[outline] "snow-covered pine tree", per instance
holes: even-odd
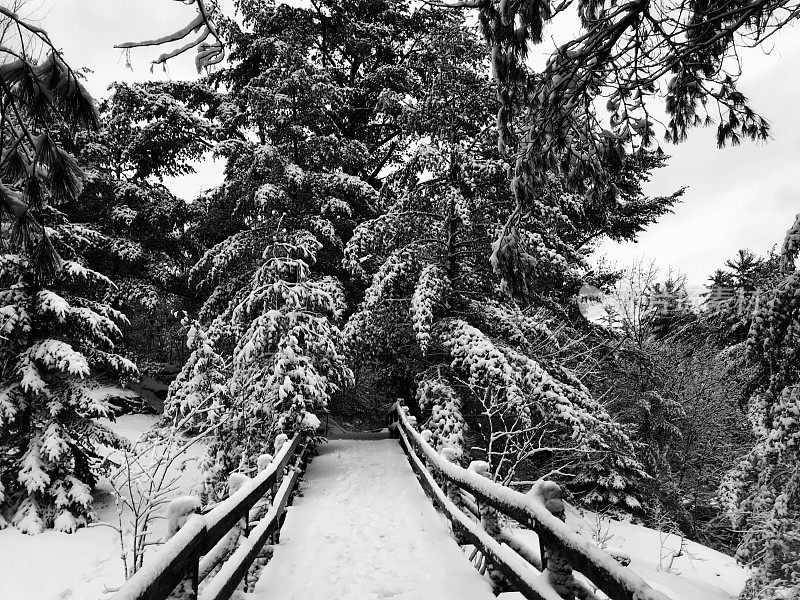
[[[429,99],[417,106],[419,122],[427,118],[431,139],[418,147],[406,165],[392,174],[382,189],[382,215],[358,226],[345,249],[345,262],[355,275],[372,280],[359,309],[349,320],[345,330],[354,356],[406,363],[418,374],[418,401],[432,413],[423,426],[429,428],[436,446],[452,446],[460,456],[466,452],[463,407],[483,415],[468,434],[482,445],[495,477],[507,481],[526,469],[536,477],[569,463],[573,486],[589,503],[617,505],[627,510],[638,508],[637,486],[645,476],[626,435],[563,364],[569,335],[552,333],[569,315],[555,300],[568,299],[586,269],[576,244],[591,228],[598,227],[597,236],[613,232],[613,204],[609,205],[605,227],[588,218],[585,229],[568,218],[569,211],[586,214],[596,209],[581,210],[581,198],[567,193],[557,178],[542,193],[536,208],[519,220],[514,231],[504,233],[505,217],[515,202],[507,187],[507,167],[493,146],[490,124],[494,110],[490,82],[483,77],[482,47],[474,37],[461,32],[453,54],[442,53],[428,76]],[[493,270],[495,236],[513,236],[520,261],[513,273],[515,286],[505,285]],[[646,203],[639,193],[632,193],[632,202]],[[511,289],[528,291],[515,301]]]
[[[166,176],[179,176],[194,172],[193,163],[209,151],[217,135],[215,124],[207,118],[221,103],[221,97],[200,83],[161,82],[131,85],[119,83],[112,85],[112,95],[100,104],[99,130],[82,132],[77,138],[77,159],[87,175],[80,198],[61,206],[71,221],[84,223],[103,235],[91,252],[85,254],[87,264],[111,277],[117,286],[115,299],[131,320],[131,325],[124,328],[127,349],[136,356],[139,367],[151,373],[161,371],[166,363],[181,364],[186,357],[180,320],[174,316],[186,307],[190,293],[187,283],[189,270],[205,249],[187,233],[196,207],[173,195],[160,181]]]
[[[4,513],[20,531],[34,535],[49,526],[70,533],[92,518],[92,487],[99,472],[95,444],[119,445],[122,441],[94,418],[113,415],[99,386],[106,376],[120,381],[138,374],[134,364],[114,352],[114,342],[121,336],[117,325],[125,316],[104,301],[105,292],[114,286],[107,277],[82,265],[81,253],[98,241],[96,231],[69,222],[57,206],[73,199],[81,192],[83,175],[69,150],[71,129],[97,126],[97,110],[76,73],[68,66],[42,30],[4,12],[22,39],[24,31],[45,47],[46,58],[38,64],[28,59],[23,49],[31,44],[8,44],[0,48],[0,99],[3,109],[0,115],[0,252],[0,470],[0,524]]]
[[[95,417],[113,417],[113,411],[101,386],[108,381],[124,381],[139,376],[132,362],[114,353],[114,341],[122,337],[117,324],[125,321],[124,315],[102,301],[102,291],[113,286],[108,279],[72,260],[66,260],[53,277],[42,281],[32,277],[36,266],[26,254],[5,254],[0,261],[0,333],[4,338],[0,351],[0,425],[2,433],[2,465],[3,507],[12,513],[12,523],[23,532],[34,534],[51,525],[61,531],[71,532],[91,518],[91,489],[96,481],[100,461],[95,448],[96,443],[117,446],[125,442],[96,421]],[[51,234],[64,234],[56,227]]]
[[[334,278],[313,273],[312,269],[324,244],[337,244],[333,223],[321,215],[340,216],[348,204],[333,198],[372,196],[374,191],[351,176],[304,172],[269,145],[236,142],[221,150],[228,155],[228,179],[217,193],[238,199],[235,210],[250,226],[212,247],[192,270],[192,279],[208,297],[200,315],[211,323],[204,332],[194,324],[190,338],[194,351],[170,390],[166,412],[178,419],[199,403],[215,396],[205,416],[218,423],[205,463],[208,493],[217,494],[231,470],[254,470],[256,460],[279,434],[305,429],[313,434],[319,424],[318,414],[326,412],[331,394],[353,380],[343,354],[341,335],[335,324],[345,308],[342,286]]]
[[[225,184],[198,202],[207,211],[192,228],[190,233],[213,247],[193,270],[193,280],[208,297],[200,314],[211,346],[227,366],[223,371],[231,380],[234,405],[226,415],[245,413],[248,420],[230,419],[227,443],[233,444],[235,431],[261,431],[240,454],[253,459],[262,451],[257,448],[280,430],[295,428],[303,410],[320,411],[335,388],[353,378],[341,355],[340,333],[334,325],[345,307],[340,278],[349,274],[341,268],[344,243],[357,223],[376,214],[383,171],[399,163],[404,150],[424,133],[425,123],[415,121],[419,111],[408,109],[408,101],[422,102],[429,82],[421,76],[430,71],[440,47],[437,30],[458,31],[459,19],[447,12],[400,2],[335,0],[316,3],[309,7],[242,2],[239,6],[247,31],[230,24],[231,66],[210,77],[226,87],[228,108],[217,115],[229,134],[217,151],[228,160]],[[176,407],[177,392],[172,392],[169,405]],[[220,452],[220,462],[233,452]],[[227,462],[223,471],[239,466]]]
[[[503,193],[504,176],[499,168],[493,180],[476,177],[477,161],[451,163],[456,151],[437,152],[432,146],[419,149],[425,165],[413,177],[424,171],[432,173],[431,179],[413,184],[410,189],[396,188],[397,198],[384,215],[359,226],[346,249],[347,263],[355,272],[373,276],[364,301],[345,329],[357,356],[370,355],[415,365],[419,374],[419,401],[433,412],[428,423],[437,445],[453,444],[459,453],[463,451],[461,403],[468,402],[487,418],[479,437],[484,437],[488,458],[497,477],[510,478],[524,460],[558,450],[560,457],[581,471],[573,482],[587,494],[587,500],[636,508],[635,481],[643,476],[628,438],[580,383],[557,360],[562,342],[548,328],[560,317],[541,308],[525,314],[509,297],[503,298],[498,280],[493,277],[490,262],[492,229],[503,225],[491,206]],[[534,432],[549,431],[542,448],[533,448]],[[502,436],[492,440],[492,428],[504,428]],[[378,265],[373,273],[363,272],[365,263]],[[547,274],[557,270],[555,264],[541,265]],[[413,175],[405,170],[395,178],[399,182]],[[535,252],[535,234],[530,233],[531,245]],[[457,392],[464,400],[453,399]]]
[[[753,381],[755,389],[748,403],[748,416],[755,439],[755,445],[730,474],[721,487],[721,496],[730,514],[734,526],[745,534],[737,553],[739,559],[753,568],[754,574],[746,586],[742,597],[763,600],[792,597],[800,590],[800,465],[800,370],[798,360],[800,333],[800,273],[797,262],[800,245],[800,214],[786,235],[781,251],[781,278],[775,287],[762,301],[753,318],[747,343],[748,355],[758,369]]]
[[[217,353],[213,341],[204,327],[197,321],[184,317],[183,323],[188,326],[186,342],[190,355],[180,372],[170,385],[165,413],[170,418],[173,434],[180,435],[186,432],[207,436],[210,441],[201,465],[203,476],[200,492],[204,503],[210,499],[217,499],[220,486],[230,472],[242,463],[236,447],[240,438],[224,440],[217,433],[230,433],[225,430],[226,421],[237,418],[241,411],[232,415],[233,400],[230,383],[231,370],[230,363]]]
[[[417,402],[420,408],[430,414],[425,424],[427,430],[431,431],[430,443],[438,450],[449,448],[454,451],[456,459],[460,460],[464,457],[466,426],[462,414],[462,400],[444,377],[431,374],[423,377],[417,391]]]

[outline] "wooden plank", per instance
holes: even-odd
[[[635,573],[619,564],[597,547],[593,547],[569,530],[565,524],[543,507],[530,502],[524,495],[441,459],[433,448],[422,439],[419,433],[412,429],[402,409],[398,408],[400,428],[410,442],[409,449],[427,457],[429,461],[443,464],[438,470],[446,478],[478,499],[536,532],[544,546],[562,553],[570,559],[573,568],[583,574],[613,600],[671,600],[668,596],[652,588]]]
[[[157,555],[153,557],[123,585],[121,589],[112,596],[112,600],[165,600],[187,575],[195,570],[200,556],[205,546],[206,526],[205,518],[200,515],[192,515],[176,534],[166,542]]]
[[[301,449],[295,468],[283,480],[274,499],[273,505],[259,523],[224,564],[220,570],[208,584],[200,596],[201,600],[228,600],[238,587],[272,533],[277,530],[289,499],[300,477],[300,467],[307,449],[307,445]]]
[[[254,478],[254,483],[243,487],[232,496],[216,505],[213,510],[204,515],[192,515],[176,534],[164,544],[156,556],[152,558],[112,596],[111,600],[165,600],[187,575],[197,573],[199,557],[211,550],[230,530],[239,520],[246,517],[250,509],[274,486],[278,475],[295,455],[304,436],[298,433],[281,450],[271,465]],[[299,473],[294,472],[287,478],[293,487],[296,483]],[[282,513],[288,500],[289,493],[279,506]],[[301,460],[306,449],[305,444],[300,455]],[[280,515],[275,519],[276,527]]]
[[[464,514],[447,496],[413,450],[403,428],[398,428],[401,444],[409,458],[412,467],[419,477],[420,483],[427,494],[442,510],[456,529],[465,535],[503,574],[515,588],[528,600],[563,600],[545,580],[537,581],[542,575],[535,574],[527,562],[508,547],[504,548],[476,523]]]
[[[270,466],[254,478],[255,485],[244,487],[238,491],[232,496],[218,504],[216,508],[206,515],[208,526],[205,552],[210,551],[240,519],[245,518],[251,508],[272,489],[276,482],[278,473],[282,472],[285,467],[293,457],[302,440],[302,434],[296,434],[291,441],[286,443]]]

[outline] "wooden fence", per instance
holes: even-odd
[[[223,501],[204,514],[191,514],[173,536],[160,548],[159,552],[127,581],[111,600],[157,600],[198,598],[198,584],[219,569],[199,595],[200,600],[227,600],[246,578],[249,569],[258,557],[266,543],[281,527],[286,507],[304,468],[309,447],[303,434],[297,434],[284,444],[269,466]],[[251,522],[251,511],[266,495],[270,495],[270,506],[257,522]]]
[[[653,589],[638,576],[588,540],[572,532],[563,521],[563,504],[558,486],[551,482],[542,482],[532,493],[524,494],[498,484],[474,470],[460,467],[444,451],[441,455],[412,427],[404,407],[397,403],[392,410],[390,429],[399,439],[424,489],[450,520],[458,542],[472,550],[494,581],[518,591],[528,600],[599,600],[598,590],[613,600],[670,600],[666,595]],[[206,513],[185,515],[186,521],[162,547],[154,559],[149,561],[113,596],[111,600],[226,600],[247,581],[248,572],[269,540],[276,535],[282,524],[285,510],[305,465],[309,445],[299,433],[283,446],[268,467]],[[532,530],[538,539],[538,547],[532,547],[502,522],[502,514],[520,528]],[[198,595],[199,582],[205,582],[202,591]],[[269,506],[261,502],[269,495]]]
[[[655,590],[632,571],[586,539],[572,532],[563,520],[563,504],[558,486],[551,482],[544,482],[539,486],[541,494],[524,494],[496,483],[472,470],[462,468],[436,451],[410,423],[404,406],[397,402],[390,418],[390,429],[398,438],[425,491],[451,521],[456,538],[480,552],[496,572],[496,576],[529,600],[598,599],[597,589],[613,600],[671,600],[664,594]],[[510,535],[508,528],[497,527],[497,513],[501,513],[523,528],[532,530],[538,536],[538,548],[531,548],[518,536]]]

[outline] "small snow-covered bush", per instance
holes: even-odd
[[[446,381],[439,379],[425,379],[418,385],[417,400],[422,409],[430,412],[430,416],[424,426],[431,432],[429,443],[438,450],[449,448],[453,450],[455,459],[460,459],[464,453],[464,437],[466,426],[461,411],[461,400]]]

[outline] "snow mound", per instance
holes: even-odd
[[[307,411],[303,417],[302,426],[305,428],[315,431],[320,428],[321,424],[320,419],[314,414]]]

